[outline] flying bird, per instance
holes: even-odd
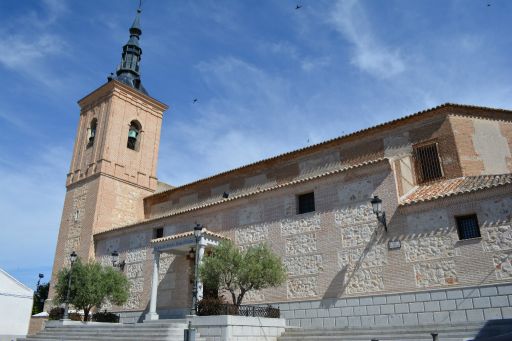
[[[193,103],[194,105],[197,101],[198,103],[198,99],[196,98],[193,99]]]
[[[302,5],[297,4],[295,9],[297,10],[303,7]]]

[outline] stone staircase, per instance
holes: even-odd
[[[184,331],[187,327],[185,320],[159,320],[147,323],[127,324],[117,324],[105,323],[104,325],[94,324],[67,325],[56,327],[47,326],[44,330],[35,335],[22,339],[18,339],[18,341],[34,341],[38,340],[55,341],[101,341],[112,341],[116,340],[121,341],[184,341]],[[200,337],[199,333],[196,333],[196,341],[205,341],[205,339]]]
[[[433,341],[431,333],[434,332],[438,333],[438,341],[512,341],[512,319],[505,320],[495,320],[479,323],[472,323],[445,325],[441,326],[431,325],[405,327],[361,328],[345,328],[313,329],[287,328],[285,333],[277,340],[282,341],[371,341],[372,339],[382,341]]]

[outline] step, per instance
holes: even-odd
[[[457,341],[470,340],[478,336],[483,339],[490,337],[501,335],[500,340],[509,340],[506,335],[511,335],[510,340],[512,340],[512,319],[506,319],[502,320],[495,320],[483,322],[445,325],[400,326],[399,327],[341,328],[305,329],[294,327],[287,328],[284,334],[277,339],[281,341],[360,341],[369,341],[376,338],[380,341],[432,341],[431,332],[436,332],[439,336],[439,341]]]
[[[83,324],[59,326],[49,326],[37,334],[23,339],[17,339],[20,341],[92,341],[172,341],[183,341],[184,331],[188,326],[184,319],[159,320],[146,323],[132,324]],[[198,332],[196,336],[196,341],[205,341],[205,338],[201,338]]]

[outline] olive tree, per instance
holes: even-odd
[[[84,321],[88,320],[91,309],[95,307],[99,309],[107,300],[116,305],[120,305],[126,302],[129,296],[129,283],[125,275],[121,272],[109,266],[103,266],[96,262],[82,263],[79,258],[73,265],[72,271],[68,268],[64,268],[60,270],[57,276],[57,283],[55,287],[56,293],[56,299],[58,303],[65,303],[67,295],[69,278],[71,272],[71,282],[69,303],[75,307],[84,311]]]
[[[286,272],[280,257],[273,253],[267,245],[263,244],[250,247],[245,250],[240,250],[232,241],[224,241],[215,247],[211,255],[204,258],[199,270],[199,274],[201,279],[206,286],[213,287],[227,291],[231,294],[232,301],[234,305],[239,306],[247,292],[281,285],[286,280]]]

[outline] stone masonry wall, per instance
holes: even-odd
[[[166,235],[192,230],[194,221],[204,222],[207,228],[231,238],[242,248],[265,242],[282,258],[288,273],[288,278],[282,286],[250,293],[244,303],[268,303],[301,302],[307,307],[309,302],[322,302],[341,301],[358,302],[363,308],[354,308],[355,321],[376,321],[376,316],[384,313],[367,314],[370,304],[363,303],[385,295],[414,297],[414,301],[392,301],[393,305],[407,303],[408,311],[401,305],[391,315],[412,313],[416,315],[396,317],[404,323],[423,317],[420,313],[435,313],[408,303],[417,303],[422,296],[423,307],[436,296],[431,293],[437,290],[459,290],[510,283],[512,270],[512,200],[509,189],[503,188],[440,200],[410,207],[397,207],[394,177],[386,163],[381,163],[343,173],[226,204],[137,226],[132,229],[115,232],[124,239],[145,230],[148,237],[153,228],[164,226]],[[190,282],[183,281],[191,264],[177,262],[174,274],[167,278],[168,282],[159,284],[159,296],[163,286],[173,286],[176,290],[159,298],[159,311],[186,307],[188,303],[179,298],[190,296]],[[455,226],[455,216],[476,213],[480,222],[482,238],[460,241]],[[388,233],[378,224],[368,201],[375,193],[383,199],[388,221]],[[296,194],[315,191],[316,212],[296,214]],[[150,285],[150,271],[144,271],[144,297],[148,297]],[[449,318],[454,320],[460,315],[458,306],[438,312],[448,312]],[[390,240],[400,240],[401,249],[392,250],[387,247]],[[498,307],[490,306],[489,309],[499,308],[501,316],[505,316],[509,304]],[[328,324],[342,316],[308,316],[303,318],[332,318]],[[466,312],[474,308],[463,308],[465,319],[480,312]],[[98,245],[114,237],[104,233]],[[139,310],[147,307],[147,299],[140,299]],[[150,265],[152,256],[148,249],[145,264]],[[497,310],[482,311],[485,319]],[[378,318],[390,321],[395,318],[390,316]],[[435,314],[439,318],[447,314]]]
[[[424,325],[438,325],[469,322],[480,322],[492,319],[512,318],[512,284],[470,287],[462,289],[446,289],[386,295],[365,296],[356,298],[319,300],[277,304],[281,311],[281,316],[285,318],[289,325],[307,328],[331,328]]]

